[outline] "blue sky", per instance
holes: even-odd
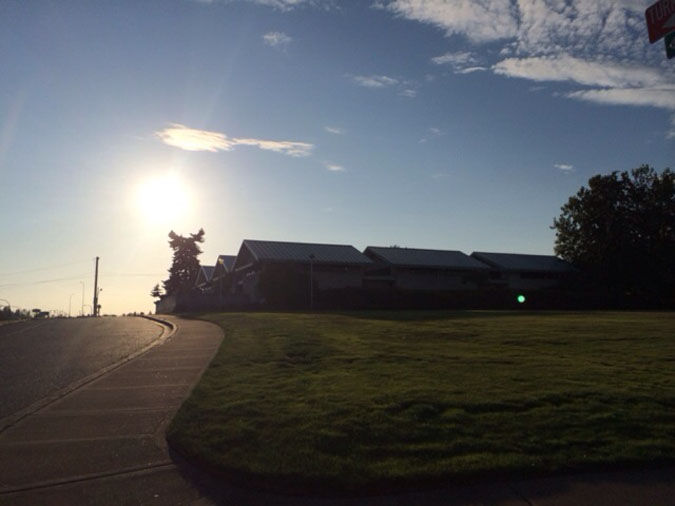
[[[334,1],[312,0],[4,1],[0,5],[0,252],[0,297],[15,306],[80,311],[83,281],[86,303],[91,304],[93,257],[101,256],[102,312],[148,311],[152,306],[148,291],[165,276],[172,257],[166,239],[171,228],[182,235],[205,228],[203,263],[212,264],[218,254],[234,254],[244,238],[373,245],[551,254],[555,233],[549,229],[562,204],[594,174],[629,169],[646,162],[659,170],[674,164],[675,141],[675,60],[666,60],[663,43],[648,44],[643,12],[650,2],[621,0],[460,0]]]

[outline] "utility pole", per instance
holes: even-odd
[[[85,302],[84,304],[85,294],[85,285],[83,281],[79,281],[82,286],[82,294],[81,307],[81,311],[80,316],[84,317],[84,308]]]
[[[94,286],[93,305],[92,310],[93,316],[98,316],[98,275],[99,257],[97,256],[95,260],[96,261],[95,266],[95,279]]]

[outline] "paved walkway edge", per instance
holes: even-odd
[[[147,316],[143,317],[152,321],[162,328],[162,331],[158,337],[142,348],[124,357],[118,361],[103,368],[92,374],[74,382],[55,393],[40,400],[4,418],[0,419],[0,434],[16,424],[28,416],[54,403],[69,394],[83,387],[104,375],[118,368],[145,353],[156,346],[165,342],[177,332],[177,327],[174,323],[158,318]]]

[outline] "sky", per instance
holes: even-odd
[[[666,60],[663,41],[649,44],[644,14],[651,0],[144,0],[33,0],[2,0],[0,12],[0,305],[78,313],[92,303],[95,256],[99,256],[102,314],[152,310],[151,288],[166,277],[171,261],[168,232],[186,235],[205,228],[202,263],[211,266],[219,254],[236,254],[243,239],[252,239],[351,244],[361,251],[368,245],[460,250],[552,254],[556,233],[550,228],[562,205],[593,176],[649,164],[660,172],[675,160],[675,60]]]

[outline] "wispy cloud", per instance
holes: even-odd
[[[282,11],[290,11],[297,8],[306,7],[318,7],[326,9],[332,9],[335,5],[335,0],[238,0],[242,2],[251,3],[269,7]],[[196,3],[209,4],[228,3],[236,0],[190,0]]]
[[[569,164],[554,164],[554,167],[562,171],[569,172],[573,171],[574,170],[574,166]]]
[[[486,67],[479,65],[479,60],[473,53],[461,51],[463,52],[448,52],[442,55],[431,58],[431,62],[437,65],[447,65],[451,67],[454,73],[461,74],[466,74],[474,72],[488,70]]]
[[[290,36],[282,32],[269,32],[262,36],[264,43],[270,46],[282,49],[286,49],[293,40]]]
[[[288,11],[299,7],[308,6],[319,6],[330,7],[333,2],[325,0],[246,0],[252,3],[272,7],[284,11]]]
[[[395,89],[400,97],[415,98],[418,93],[419,84],[414,81],[401,79],[385,75],[379,75],[373,74],[371,75],[347,75],[354,83],[360,86],[372,89],[383,89],[388,88]]]
[[[189,151],[207,151],[214,152],[231,150],[236,144],[233,139],[228,138],[225,134],[218,132],[190,128],[181,124],[174,124],[159,131],[155,132],[158,138],[168,145]]]
[[[603,104],[650,106],[671,110],[675,109],[675,67],[665,65],[662,52],[655,52],[648,42],[644,25],[644,10],[651,0],[404,0],[379,0],[379,7],[400,17],[439,27],[448,36],[462,35],[475,46],[489,42],[495,49],[498,60],[486,66],[477,60],[474,52],[465,51],[449,52],[430,58],[435,65],[449,65],[456,74],[488,70],[506,77],[515,77],[538,82],[565,82],[580,89],[563,93],[563,97]]]
[[[428,142],[431,138],[436,138],[444,135],[445,133],[440,129],[436,127],[429,127],[428,130],[429,135],[420,139],[418,143],[424,143]]]
[[[444,30],[448,36],[458,34],[466,35],[473,43],[488,42],[512,37],[517,33],[518,25],[514,5],[511,0],[478,1],[474,0],[454,0],[450,2],[443,0],[396,0],[386,4],[385,8],[398,15],[406,18],[434,25]]]
[[[672,86],[663,73],[651,67],[642,64],[599,61],[593,61],[574,57],[567,54],[552,57],[508,58],[497,63],[492,67],[495,73],[512,77],[524,78],[536,81],[568,81],[583,85],[590,86],[621,88]]]
[[[353,81],[357,84],[364,87],[373,88],[381,88],[390,87],[398,84],[400,80],[384,75],[376,75],[362,76],[351,76]]]
[[[314,146],[310,143],[291,141],[283,141],[267,140],[247,138],[237,138],[233,140],[239,145],[255,146],[261,149],[280,153],[296,157],[300,157],[309,155]]]
[[[339,127],[333,126],[324,126],[324,130],[329,133],[331,133],[337,135],[341,135],[345,133],[344,129]]]
[[[295,157],[309,156],[313,148],[313,144],[303,142],[270,140],[250,138],[232,138],[220,132],[210,131],[190,128],[181,124],[172,124],[162,130],[155,132],[156,136],[168,145],[189,151],[206,151],[210,152],[229,151],[238,145],[253,146],[265,150],[276,152]]]
[[[675,86],[665,89],[636,88],[620,89],[615,88],[603,89],[579,90],[565,94],[569,98],[609,105],[649,106],[671,110],[675,110]]]
[[[333,172],[344,172],[346,169],[342,166],[335,164],[327,162],[326,163],[325,161],[324,166],[328,171]]]

